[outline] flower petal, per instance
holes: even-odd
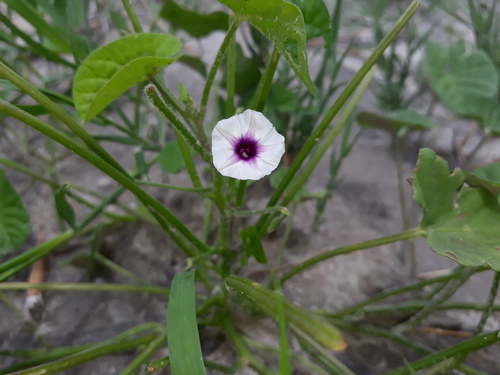
[[[262,177],[265,176],[269,175],[271,173],[276,169],[278,164],[273,164],[266,160],[261,158],[256,158],[256,163],[258,168],[261,172],[262,173]]]
[[[278,166],[281,159],[285,151],[285,146],[283,142],[272,145],[267,145],[262,147],[262,151],[261,151],[256,159],[265,161],[269,165],[274,166],[273,170]],[[258,164],[260,168],[260,164],[258,163]]]
[[[221,120],[217,123],[212,132],[212,137],[219,130],[225,131],[225,134],[229,134],[233,136],[235,138],[239,138],[246,133],[243,133],[242,133],[238,118],[239,114],[238,116],[234,116],[227,119]],[[246,128],[245,131],[246,132]]]
[[[224,129],[216,125],[212,133],[212,148],[232,148],[237,141],[238,138],[235,137],[230,133]]]
[[[234,164],[235,162],[239,161],[239,159],[235,154],[232,148],[214,148],[212,149],[213,155],[213,163],[215,167],[219,170],[228,166],[228,163]]]
[[[250,161],[243,161],[241,160],[225,168],[219,170],[220,173],[225,176],[235,178],[241,180],[258,180],[267,175],[263,173],[256,162],[257,159]]]
[[[243,133],[251,136],[258,141],[275,128],[272,123],[260,112],[248,109],[241,114],[244,118],[246,123],[248,124],[248,128],[247,133]]]

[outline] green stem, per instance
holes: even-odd
[[[159,335],[152,341],[148,345],[142,352],[142,353],[137,356],[132,363],[129,364],[126,369],[121,372],[120,375],[130,375],[134,373],[137,369],[141,365],[146,363],[148,359],[158,347],[164,343],[167,339],[167,332]]]
[[[185,139],[176,131],[176,136],[177,140],[185,165],[192,182],[193,186],[198,189],[202,189],[202,185],[197,173],[191,153]]]
[[[398,195],[401,213],[402,223],[402,230],[405,231],[410,228],[409,216],[406,202],[405,187],[404,183],[405,183],[402,167],[402,157],[401,144],[402,138],[396,134],[393,137],[393,141],[395,149],[397,178],[398,186]],[[409,275],[411,280],[415,280],[417,271],[416,264],[416,251],[414,242],[411,240],[407,242],[409,248],[408,257],[407,257],[409,265]]]
[[[243,206],[244,198],[246,190],[247,184],[247,180],[240,180],[238,186],[236,201],[235,206],[238,210],[239,209]]]
[[[120,266],[104,256],[99,253],[100,252],[95,252],[94,256],[96,261],[100,263],[104,266],[113,271],[140,284],[145,285],[152,285],[152,283],[138,276],[126,269]]]
[[[375,66],[366,74],[352,98],[348,103],[342,113],[337,123],[331,131],[326,137],[318,150],[314,154],[303,172],[299,175],[297,180],[287,193],[287,194],[283,201],[282,205],[287,206],[293,199],[306,182],[325,154],[328,151],[338,135],[348,122],[352,114],[357,106],[375,73],[376,69]]]
[[[78,155],[105,173],[124,187],[133,193],[147,207],[158,212],[190,242],[202,251],[206,251],[207,247],[174,215],[162,204],[156,199],[140,188],[130,177],[125,175],[96,155],[71,138],[37,118],[25,112],[5,101],[0,98],[0,111],[21,121],[34,129],[51,138]]]
[[[226,92],[227,99],[226,102],[226,119],[234,115],[235,109],[234,99],[235,95],[236,68],[236,41],[234,37],[230,39],[227,54]]]
[[[134,31],[137,33],[142,33],[143,29],[137,16],[137,15],[134,10],[130,1],[131,0],[122,0],[123,7],[124,7],[129,18],[133,26]]]
[[[272,81],[280,58],[280,54],[276,47],[274,48],[272,54],[264,72],[261,78],[254,97],[253,101],[252,106],[256,111],[262,112],[264,108],[267,99],[272,85]]]
[[[433,365],[436,363],[444,360],[450,358],[467,353],[474,352],[483,348],[491,345],[500,341],[499,330],[488,334],[479,336],[435,353],[429,355],[419,360],[415,361],[410,364],[413,370],[418,371]],[[402,367],[386,373],[383,375],[401,375],[410,374],[409,369],[405,366]]]
[[[240,356],[242,363],[248,365],[262,375],[273,375],[271,371],[267,369],[265,365],[262,362],[255,358],[245,344],[242,338],[236,331],[233,325],[230,320],[228,315],[225,315],[222,322],[224,331],[229,340],[233,345]]]
[[[24,370],[9,374],[12,375],[29,375],[42,374],[47,375],[56,373],[107,355],[134,349],[142,345],[149,343],[157,337],[159,333],[150,333],[137,338],[128,338],[137,332],[144,331],[146,327],[152,324],[136,327],[111,339],[93,346],[85,350],[49,363],[44,364]]]
[[[321,122],[311,134],[294,161],[289,170],[268,202],[268,207],[276,205],[276,204],[292,180],[297,174],[300,167],[325,132],[329,125],[348,99],[384,52],[387,47],[395,40],[400,32],[411,19],[419,7],[419,2],[413,1],[396,23],[392,30],[386,35],[353,78],[348,84],[331,107]],[[258,220],[257,227],[260,231],[269,216],[265,215]]]
[[[177,117],[174,112],[170,109],[160,96],[157,87],[154,85],[150,84],[145,87],[145,92],[148,97],[152,103],[165,117],[171,124],[176,131],[183,136],[185,140],[189,143],[205,162],[211,165],[211,156],[208,152],[203,146],[187,128]]]
[[[280,280],[280,285],[295,275],[316,264],[324,260],[340,255],[347,254],[360,250],[368,249],[373,247],[404,240],[425,236],[427,232],[424,229],[416,228],[411,230],[388,236],[352,245],[345,246],[319,254],[307,259],[283,274]]]
[[[437,283],[444,282],[460,277],[463,272],[461,271],[457,271],[447,275],[441,276],[415,283],[405,286],[389,290],[371,297],[365,300],[342,309],[331,313],[325,311],[324,314],[331,317],[339,317],[354,313],[364,307],[387,298],[407,292],[420,290],[426,286]],[[485,265],[484,267],[477,267],[477,273],[491,269]]]
[[[426,307],[429,303],[429,301],[418,300],[414,301],[390,304],[380,304],[369,306],[365,306],[357,310],[358,313],[370,315],[373,314],[402,313],[413,313]],[[443,303],[434,308],[434,310],[468,310],[483,311],[489,306],[486,304],[467,302],[443,302]],[[500,311],[500,305],[492,305],[492,311]],[[334,313],[332,316],[336,316]]]
[[[208,75],[203,91],[198,117],[197,126],[197,131],[200,136],[205,134],[202,127],[203,122],[205,118],[208,101],[211,89],[217,72],[223,61],[225,55],[229,47],[235,33],[239,26],[240,22],[241,21],[235,20],[230,27],[223,41]]]
[[[0,282],[4,281],[21,270],[27,267],[48,254],[71,239],[76,234],[71,229],[38,246],[20,255],[1,264],[0,265]]]
[[[26,80],[4,64],[0,62],[0,76],[2,76],[18,87],[24,92],[30,96],[41,105],[48,110],[48,112],[61,121],[91,149],[105,161],[125,176],[128,177],[127,173],[123,168],[90,134],[85,131],[83,126],[74,119],[71,115],[56,104]]]
[[[401,324],[394,329],[401,331],[408,329],[413,329],[416,327],[436,309],[440,306],[452,296],[458,289],[462,285],[470,278],[470,276],[476,272],[475,268],[470,267],[464,270],[461,276],[448,282],[448,285],[431,301],[426,301],[427,303],[425,307],[415,315],[405,322]]]
[[[289,216],[290,214],[289,210],[285,207],[277,206],[273,206],[275,207],[271,207],[260,210],[248,211],[239,210],[233,209],[232,208],[231,213],[233,216],[242,217],[247,217],[256,215],[260,214],[273,213],[280,213]]]
[[[490,290],[487,303],[479,322],[476,328],[475,335],[481,334],[483,330],[487,320],[493,309],[495,300],[496,299],[499,286],[500,278],[500,272],[494,272],[494,278]]]
[[[208,192],[212,189],[209,188],[197,187],[195,188],[180,186],[168,184],[159,183],[146,181],[135,180],[135,183],[142,185],[162,188],[189,192],[201,193]]]
[[[0,284],[0,290],[26,290],[30,289],[45,290],[74,291],[94,291],[99,292],[103,291],[116,292],[142,292],[169,295],[169,289],[165,287],[161,287],[152,285],[137,285],[115,284],[105,284],[83,283],[39,283],[17,282],[5,282]]]

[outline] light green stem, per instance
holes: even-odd
[[[130,0],[122,0],[123,7],[124,7],[129,18],[133,26],[135,32],[138,33],[142,33],[143,29],[138,18],[136,13],[133,8],[131,3]]]
[[[260,80],[253,100],[252,107],[257,111],[262,112],[264,108],[267,99],[272,85],[272,81],[280,58],[280,54],[276,47],[274,48],[272,54],[264,72]]]
[[[282,275],[280,282],[281,286],[286,281],[295,275],[316,264],[324,260],[340,255],[347,254],[360,250],[368,249],[386,244],[409,239],[425,236],[427,232],[419,228],[376,239],[363,242],[357,244],[340,247],[336,249],[322,253],[305,260]]]
[[[173,127],[194,149],[201,157],[203,160],[209,164],[211,164],[211,156],[208,152],[196,138],[187,128],[177,117],[174,112],[170,109],[160,96],[157,87],[154,85],[150,84],[145,87],[145,92],[148,97],[152,103],[165,117],[169,121]]]
[[[197,132],[204,135],[205,133],[202,126],[206,113],[208,101],[211,89],[217,72],[223,61],[225,55],[230,45],[230,43],[233,38],[235,33],[239,26],[240,22],[237,20],[235,20],[230,27],[223,41],[208,75],[203,91],[202,96],[198,117],[197,126]]]
[[[99,292],[103,291],[116,292],[142,292],[169,295],[169,288],[150,285],[137,285],[115,284],[105,284],[83,283],[39,283],[17,282],[5,282],[0,284],[0,290],[26,290],[30,289],[45,290],[74,291],[84,291]]]
[[[276,205],[276,204],[292,180],[297,174],[300,167],[322,136],[333,119],[344,105],[348,99],[377,61],[383,54],[385,50],[397,37],[401,31],[411,19],[419,7],[419,3],[414,0],[404,13],[399,19],[394,27],[383,39],[339,96],[339,97],[331,107],[321,122],[312,133],[299,153],[289,170],[268,202],[268,207]],[[259,220],[256,227],[261,230],[269,215],[263,215]]]
[[[207,251],[207,246],[203,243],[174,215],[162,204],[156,199],[143,190],[131,179],[71,138],[37,118],[25,112],[5,101],[0,98],[0,111],[21,121],[38,131],[51,138],[78,155],[105,173],[110,177],[137,196],[138,199],[149,208],[158,212],[190,242],[202,251]]]

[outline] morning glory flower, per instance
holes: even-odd
[[[258,180],[267,175],[276,169],[285,151],[284,137],[276,131],[273,125],[262,113],[248,109],[241,114],[219,121],[212,132],[212,149],[214,165],[222,175],[242,180]]]

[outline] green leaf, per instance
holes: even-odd
[[[369,112],[360,112],[357,116],[357,120],[361,126],[377,128],[396,133],[402,129],[407,128],[410,130],[425,130],[437,127],[439,125],[426,116],[415,111],[403,109],[391,112],[385,115]]]
[[[310,336],[327,348],[336,351],[341,351],[346,348],[346,344],[340,332],[328,322],[317,315],[311,313],[299,306],[292,304],[276,293],[249,279],[234,275],[232,275],[225,279],[225,283],[228,290],[234,290],[242,294],[252,301],[265,313],[273,318],[277,318],[279,309],[278,303],[283,303],[286,320],[297,328]]]
[[[6,254],[14,250],[25,242],[30,232],[29,216],[25,209],[21,198],[7,178],[5,171],[0,170],[0,255]]]
[[[228,0],[217,0],[221,3],[229,7],[240,21],[247,21],[257,29],[267,38],[272,42],[277,49],[286,59],[288,63],[309,90],[313,96],[318,97],[318,91],[311,79],[309,74],[306,50],[306,36],[304,20],[301,12],[296,6],[283,0],[254,0],[250,1]]]
[[[62,219],[68,223],[72,229],[76,229],[75,219],[75,215],[74,211],[72,207],[69,203],[66,198],[66,186],[62,186],[61,188],[54,193],[55,204],[58,215]]]
[[[498,90],[498,75],[494,65],[490,58],[481,50],[474,50],[469,54],[465,56],[465,49],[460,45],[454,45],[449,47],[435,43],[427,43],[425,51],[425,57],[424,62],[430,86],[444,103],[454,112],[461,115],[466,115],[475,114],[479,110],[471,107],[471,100],[477,101],[477,98],[492,98]]]
[[[229,23],[229,18],[228,14],[220,11],[207,14],[200,13],[186,9],[180,6],[172,0],[166,0],[160,12],[160,16],[167,20],[174,28],[183,30],[195,37],[202,37],[207,35],[216,30],[227,30]]]
[[[500,222],[500,207],[495,197],[489,192],[482,188],[473,188],[464,186],[459,193],[456,204],[452,211],[441,217],[439,221],[429,227],[428,242],[432,249],[437,253],[447,257],[465,266],[477,266],[487,264],[496,271],[500,271],[500,232],[497,227]]]
[[[167,313],[167,321],[168,343],[172,375],[206,375],[201,349],[196,316],[195,295],[195,270],[175,275],[171,288]]]
[[[471,171],[464,171],[465,181],[470,185],[476,187],[478,186],[486,189],[496,196],[500,195],[500,162],[495,162],[482,167],[477,168]]]
[[[419,156],[416,167],[413,172],[412,184],[414,191],[414,200],[424,209],[424,216],[422,220],[422,226],[426,227],[438,221],[444,215],[452,210],[456,192],[463,182],[464,178],[463,173],[457,169],[450,175],[447,163],[436,155],[435,152],[429,149],[420,149]]]
[[[240,231],[240,235],[242,239],[243,243],[243,247],[245,251],[248,256],[254,256],[257,261],[262,264],[267,264],[267,258],[263,246],[261,242],[261,237],[255,226],[250,226]]]
[[[325,47],[329,47],[332,41],[332,34],[330,16],[327,8],[323,0],[286,0],[296,5],[302,12],[305,24],[306,36],[307,40],[308,40],[314,37],[322,36],[326,43]]]
[[[161,151],[159,157],[159,163],[162,168],[166,171],[170,173],[175,174],[179,173],[181,170],[185,168],[185,163],[179,146],[177,141],[170,141],[172,142],[167,142]]]
[[[149,363],[147,369],[147,373],[151,373],[162,370],[163,369],[169,366],[170,366],[170,358],[168,357],[164,357],[153,361]]]
[[[86,123],[99,113],[116,98],[134,85],[142,81],[153,77],[166,66],[177,60],[180,56],[175,56],[181,48],[181,42],[173,36],[155,33],[142,33],[128,36],[117,40],[94,51],[85,59],[75,75],[73,89],[73,96],[76,108]]]

